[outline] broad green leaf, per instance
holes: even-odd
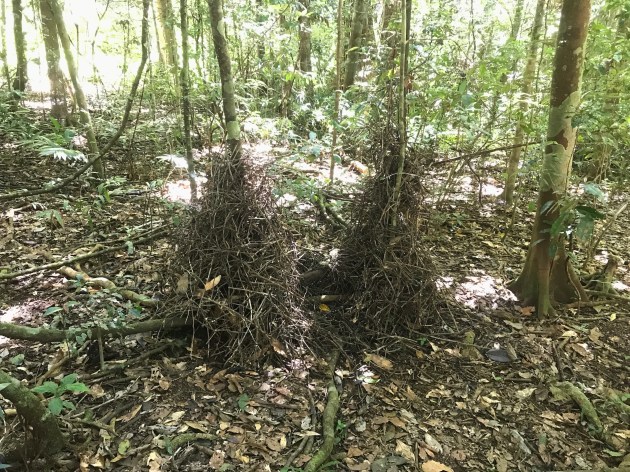
[[[10,359],[11,364],[18,366],[23,364],[24,360],[24,354],[18,354]]]
[[[78,377],[77,373],[73,373],[67,375],[63,377],[61,381],[61,385],[67,386],[75,383]]]
[[[58,306],[54,306],[47,308],[44,313],[44,316],[48,316],[63,310],[63,308]]]
[[[74,383],[67,386],[67,389],[72,392],[79,393],[85,392],[89,392],[89,389],[85,384],[81,383]]]
[[[0,383],[0,391],[1,391],[12,384],[9,383]]]
[[[601,202],[606,202],[606,196],[597,184],[593,182],[586,182],[583,186],[585,192],[599,200]]]
[[[46,381],[41,385],[33,388],[32,391],[36,393],[47,393],[54,394],[56,393],[58,389],[58,385],[54,382],[50,381]]]
[[[60,414],[63,409],[63,403],[60,397],[54,397],[49,401],[48,406],[48,408],[51,413],[56,416]]]
[[[238,406],[240,410],[244,410],[245,408],[248,404],[250,397],[245,393],[238,398]]]

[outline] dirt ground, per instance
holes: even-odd
[[[444,197],[427,227],[426,245],[438,268],[441,291],[451,302],[429,332],[409,333],[408,340],[384,337],[373,344],[346,346],[335,369],[342,391],[336,430],[337,443],[325,470],[389,472],[402,471],[516,471],[593,469],[616,466],[630,450],[629,377],[629,306],[627,302],[563,309],[552,319],[538,321],[530,307],[520,307],[506,288],[506,282],[517,275],[527,247],[532,215],[522,204],[513,215],[504,211],[492,183],[498,168],[489,163],[476,169],[484,176],[481,189],[462,177],[460,190]],[[203,332],[192,335],[184,331],[134,335],[105,341],[104,360],[110,370],[101,371],[98,344],[44,344],[0,338],[1,367],[31,386],[45,381],[52,366],[54,379],[75,372],[91,392],[66,396],[76,406],[59,417],[73,447],[52,462],[34,461],[29,470],[299,471],[319,445],[328,381],[325,360],[311,353],[258,367],[209,362]],[[3,203],[0,224],[0,270],[34,267],[124,241],[129,236],[170,224],[182,210],[177,200],[186,200],[187,185],[164,164],[148,170],[144,180],[167,178],[166,186],[119,181],[101,198],[78,183],[62,193]],[[154,312],[149,308],[140,310],[114,293],[73,281],[54,271],[43,271],[0,283],[0,322],[56,327],[136,319]],[[159,300],[163,287],[163,261],[172,246],[160,239],[89,261],[77,267],[94,277],[106,277],[123,287]],[[0,193],[39,185],[68,173],[68,166],[6,149],[0,153]],[[623,260],[614,279],[619,295],[630,289],[628,219],[624,214],[605,235],[591,267],[602,266],[612,253]],[[308,233],[300,244],[312,246],[324,234],[315,208],[284,194],[287,210],[303,217],[295,234]],[[324,165],[296,163],[286,149],[258,149],[288,175],[303,175],[316,180],[326,173]],[[3,434],[22,427],[10,404],[1,399]],[[603,432],[596,431],[593,420],[569,392],[571,387],[584,394],[603,425]],[[323,317],[343,316],[333,302],[309,306]],[[350,188],[360,177],[346,166],[338,174]],[[463,341],[470,330],[476,335],[471,346]],[[186,434],[194,434],[194,440],[178,442]]]

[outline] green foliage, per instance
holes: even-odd
[[[40,134],[21,140],[20,144],[28,148],[38,151],[40,156],[52,156],[54,159],[64,161],[87,161],[86,156],[80,151],[72,148],[76,143],[82,140],[73,129],[63,127],[55,118],[51,118],[52,131],[48,133]]]
[[[244,411],[247,406],[249,402],[250,398],[246,393],[244,393],[239,396],[238,401],[237,400],[239,410]]]
[[[51,381],[45,381],[42,385],[32,388],[33,392],[42,394],[53,395],[48,404],[48,410],[56,416],[61,414],[64,409],[72,410],[76,408],[73,402],[61,398],[67,393],[84,393],[90,390],[85,384],[77,381],[78,375],[73,373],[65,376],[58,383]]]
[[[17,140],[24,139],[37,133],[36,122],[33,118],[33,112],[19,104],[19,92],[0,90],[0,137],[12,138]]]

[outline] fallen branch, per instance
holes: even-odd
[[[95,326],[72,328],[65,330],[38,327],[38,328],[29,327],[7,323],[0,323],[0,336],[4,336],[11,339],[19,339],[44,343],[61,342],[67,340],[73,340],[80,336],[85,336],[89,339],[96,339],[100,336],[123,336],[165,329],[172,329],[194,325],[192,318],[170,318],[168,319],[156,319],[139,322],[123,326],[111,327]]]
[[[571,383],[566,381],[564,382],[557,382],[550,387],[551,391],[556,397],[572,399],[580,408],[583,415],[595,429],[597,434],[601,433],[603,429],[603,426],[595,408],[593,405],[583,392],[577,387]]]
[[[538,140],[535,142],[530,142],[490,149],[475,152],[469,154],[465,154],[451,158],[445,159],[438,161],[432,163],[431,166],[444,164],[461,160],[466,159],[471,159],[475,157],[479,157],[485,155],[495,152],[514,149],[521,147],[528,147],[526,146],[541,144]]]
[[[108,248],[61,261],[18,271],[10,273],[0,273],[0,280],[8,280],[33,273],[49,270],[60,269],[58,268],[104,255],[114,252],[126,250],[128,249],[127,243],[122,245]],[[149,242],[167,234],[167,229],[162,229],[148,236],[131,242],[135,246]]]
[[[158,300],[149,297],[127,289],[119,289],[114,282],[104,277],[98,277],[94,278],[83,272],[75,270],[69,267],[65,266],[60,268],[57,272],[70,278],[75,279],[80,279],[86,282],[88,286],[114,291],[122,295],[126,299],[136,304],[147,307],[154,307],[158,305]]]
[[[335,368],[340,354],[338,348],[332,354],[328,363],[330,380],[328,386],[328,399],[322,415],[322,428],[323,442],[321,446],[304,468],[304,472],[316,472],[324,463],[330,455],[333,449],[335,442],[335,428],[336,417],[340,404],[340,393],[337,389],[336,383],[334,378],[335,374]]]

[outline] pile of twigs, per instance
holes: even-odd
[[[171,272],[178,278],[172,281],[175,293],[168,304],[178,303],[177,312],[185,311],[208,330],[210,353],[225,359],[251,362],[269,354],[280,353],[302,344],[309,325],[300,307],[302,300],[298,290],[298,276],[295,250],[274,208],[269,187],[261,170],[253,168],[245,159],[232,163],[222,156],[217,156],[214,160],[202,198],[180,237]]]
[[[366,181],[362,196],[352,203],[350,227],[342,243],[337,273],[340,282],[353,294],[354,319],[356,323],[374,333],[408,335],[409,331],[419,329],[434,322],[440,296],[436,289],[436,271],[425,243],[426,214],[423,214],[423,186],[418,157],[411,153],[406,161],[402,183],[401,199],[396,209],[394,202],[394,193],[399,145],[394,133],[369,147],[367,155],[376,171],[374,176]]]

